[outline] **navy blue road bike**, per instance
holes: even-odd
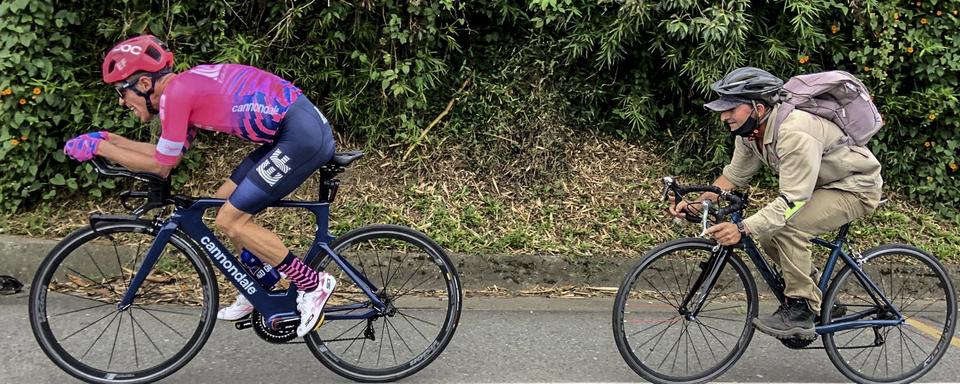
[[[695,383],[713,380],[730,368],[741,356],[751,341],[754,331],[751,320],[757,317],[759,302],[756,282],[739,254],[746,254],[779,303],[784,303],[784,284],[781,276],[763,257],[751,238],[745,237],[737,246],[719,246],[715,241],[696,237],[671,241],[653,248],[628,271],[617,295],[613,313],[613,332],[619,352],[630,367],[647,380],[660,383]],[[851,381],[869,383],[898,383],[914,381],[930,371],[944,354],[953,337],[957,311],[954,287],[945,269],[934,256],[908,244],[887,244],[860,253],[850,247],[847,224],[839,228],[836,240],[811,239],[813,243],[829,249],[830,253],[820,277],[813,276],[824,296],[821,312],[816,323],[816,334],[823,339],[823,347],[808,347],[815,339],[780,339],[785,346],[795,349],[824,348],[831,362]],[[704,230],[713,222],[740,222],[746,203],[746,196],[720,190],[714,186],[680,186],[672,178],[666,177],[663,197],[673,196],[678,201],[690,193],[713,192],[719,196],[719,202],[705,201],[701,207],[702,217],[687,216],[688,220],[700,222]],[[838,259],[846,263],[834,274]]]
[[[256,308],[249,318],[235,323],[238,329],[254,328],[255,334],[270,343],[295,343],[299,315],[296,309],[296,287],[266,289],[218,239],[204,222],[204,213],[225,203],[223,199],[195,198],[172,194],[169,180],[120,168],[95,159],[92,165],[102,175],[137,179],[144,188],[122,192],[120,198],[130,215],[93,214],[88,224],[62,240],[42,262],[32,283],[29,306],[31,326],[40,347],[55,364],[74,377],[93,383],[135,383],[156,381],[178,371],[198,353],[214,329],[219,301],[214,265]],[[335,238],[328,231],[329,206],[335,199],[339,183],[336,176],[363,154],[359,151],[336,154],[330,163],[322,167],[318,201],[280,201],[271,207],[305,209],[316,219],[316,237],[303,259],[308,266],[334,274],[339,285],[325,308],[325,323],[303,339],[310,351],[329,369],[352,380],[372,382],[399,380],[429,365],[446,347],[458,326],[462,305],[462,293],[457,271],[443,249],[427,236],[413,229],[391,225],[375,225],[354,229]],[[144,199],[143,204],[134,208],[127,204],[129,199]]]

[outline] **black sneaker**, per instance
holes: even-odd
[[[808,339],[816,337],[814,322],[815,316],[814,312],[809,308],[805,299],[797,299],[788,297],[783,305],[775,312],[771,316],[764,318],[755,318],[752,322],[756,329],[763,333],[779,338],[795,338]]]

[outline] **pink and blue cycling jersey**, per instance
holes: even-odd
[[[179,74],[168,83],[160,99],[159,113],[162,129],[155,155],[158,162],[165,165],[175,165],[189,146],[199,128],[229,134],[257,143],[272,143],[276,138],[278,130],[289,106],[302,94],[301,90],[288,81],[270,73],[253,67],[235,64],[201,65]]]

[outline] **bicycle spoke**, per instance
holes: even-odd
[[[711,344],[707,338],[702,326],[699,322],[695,322],[704,340],[704,344],[707,345],[708,349],[713,357],[714,361],[718,361],[718,359],[711,345]]]
[[[709,329],[715,330],[715,331],[723,333],[732,337],[739,338],[739,336],[733,334],[715,327],[712,327],[701,322],[700,322],[703,326]]]
[[[105,289],[112,293],[117,297],[121,297],[121,295],[117,292],[110,286],[102,284],[104,283],[97,282],[91,278],[69,267],[65,267],[68,271],[72,272],[76,275],[81,277],[91,282],[95,285],[100,288]]]
[[[116,319],[120,312],[115,312],[113,317],[110,321],[98,335],[95,339],[83,354],[81,357],[81,359],[85,357],[89,352],[98,342],[102,337],[105,332],[113,323]]]
[[[383,328],[387,336],[388,341],[394,361],[394,364],[398,364],[394,345],[393,344],[392,338],[390,330],[387,326],[389,322],[387,318],[383,318],[384,322],[383,323]]]
[[[381,336],[380,339],[378,350],[377,358],[376,362],[376,366],[380,365],[381,356],[383,344],[383,339],[385,339]],[[381,329],[381,335],[382,335],[384,332],[385,326],[385,322],[384,322]]]
[[[426,262],[422,262],[420,266],[409,276],[407,278],[404,282],[400,287],[398,287],[396,291],[399,292],[403,290],[403,289],[406,285],[422,268],[425,263]],[[398,293],[396,296],[401,295]],[[386,287],[383,288],[386,289]]]
[[[708,310],[701,310],[700,313],[707,312],[711,312],[723,310],[728,309],[739,308],[742,306],[739,304],[735,305],[733,305],[726,307],[716,308]]]
[[[710,333],[713,338],[718,342],[725,348],[727,348],[727,345],[713,332],[713,328],[708,326],[700,321],[699,320],[695,320],[696,323],[706,329],[708,333]]]
[[[123,264],[121,263],[120,258],[119,251],[115,242],[114,244],[114,248],[118,267],[121,277],[121,279],[126,287],[130,285],[127,282],[125,274],[123,272],[123,267],[122,269]]]
[[[680,305],[678,301],[675,305],[674,303],[669,301],[669,297],[668,299],[665,294],[661,291],[651,282],[650,282],[648,278],[644,277],[644,280],[648,282],[651,286],[663,299],[664,300],[661,300],[657,299],[657,300],[666,304],[676,309],[678,309]]]
[[[664,320],[660,321],[657,321],[652,325],[627,336],[632,337],[642,332],[644,332],[652,328],[666,324],[669,326],[678,322],[673,320],[676,319],[680,316],[679,315],[675,315],[669,319]],[[664,332],[667,330],[665,328]]]
[[[414,352],[407,342],[405,340],[397,329],[395,325],[393,325],[387,318],[386,322],[393,330],[397,335],[400,340],[410,353],[414,353]]]
[[[135,305],[135,307],[145,312],[159,322],[175,333],[179,336],[184,339],[186,339],[187,338],[168,324],[159,318],[150,311],[145,309],[139,305]]]
[[[375,250],[374,253],[376,257],[377,262],[378,272],[381,281],[382,287],[386,288],[385,280],[383,275],[382,266],[381,268],[382,263],[380,258],[380,254],[379,250]]]
[[[122,317],[123,319],[122,312],[121,314],[118,318],[117,327],[115,334],[113,345],[111,349],[111,350],[107,366],[108,370],[110,366],[111,366],[116,347],[116,344],[118,339],[120,328],[122,324]]]
[[[164,309],[149,309],[149,310],[144,308],[143,309],[141,305],[134,305],[138,308],[147,311],[165,313],[183,315],[192,317],[198,315],[195,313],[187,313]]]
[[[135,366],[139,369],[139,361],[138,346],[135,333],[135,326],[132,313],[128,311],[127,313],[130,317],[131,336],[134,348]]]
[[[81,328],[67,336],[61,340],[65,341],[71,337],[84,330],[98,323],[104,319],[112,314],[114,314],[114,315],[119,312],[109,312],[103,316],[92,323],[89,324]]]
[[[65,312],[54,315],[49,315],[46,317],[51,318],[52,318],[75,313],[85,311],[90,309],[99,308],[105,306],[111,305],[111,303],[101,303],[101,304],[94,306],[84,308]]]
[[[734,322],[739,322],[738,320],[725,318],[719,317],[709,316],[701,314],[696,317],[701,318],[705,318],[718,320]]]
[[[95,260],[90,252],[85,247],[83,250],[100,274],[104,281],[108,280],[103,271]]]
[[[430,340],[420,331],[418,327],[415,326],[409,319],[406,315],[398,311],[397,313],[401,315],[401,319],[402,317],[410,326],[414,328],[414,329],[425,341],[429,342]]]
[[[413,319],[423,323],[431,325],[437,327],[438,325],[433,323],[416,317],[411,315],[404,314],[398,311],[399,312],[396,313],[401,314],[402,317],[407,318]]]
[[[344,335],[349,332],[353,329],[362,324],[366,322],[368,320],[361,320],[356,322],[356,324],[349,328],[344,331],[338,335],[330,339],[331,340],[335,340],[339,339]],[[330,340],[320,340],[324,342],[326,343]],[[362,334],[363,330],[362,328],[359,334]]]
[[[133,321],[140,330],[159,354],[162,356],[160,357],[166,357],[151,337],[146,332],[142,325],[141,325],[139,321],[137,321],[133,315],[132,311],[131,310],[130,314]]]
[[[645,361],[649,357],[659,344],[659,343],[664,337],[669,329],[673,327],[677,323],[670,323],[657,337],[649,339],[645,342],[632,348],[634,352],[638,349],[644,346],[651,341],[657,340],[649,350],[648,354],[644,358]]]

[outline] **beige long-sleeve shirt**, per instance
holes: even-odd
[[[860,146],[837,145],[844,136],[843,131],[830,121],[800,110],[795,110],[786,117],[777,132],[768,125],[762,140],[763,154],[757,148],[757,142],[737,136],[732,161],[723,169],[723,175],[739,188],[745,187],[763,165],[769,166],[779,177],[780,196],[743,221],[753,233],[771,233],[783,227],[792,215],[798,211],[812,196],[814,189],[835,189],[858,193],[879,194],[882,188],[881,167],[880,163],[868,148]],[[767,121],[771,123],[777,119],[778,107],[773,107]]]

